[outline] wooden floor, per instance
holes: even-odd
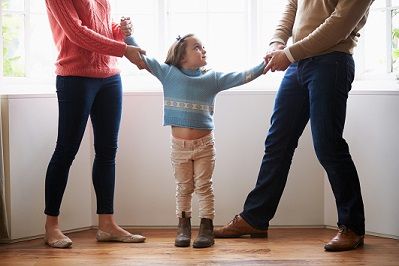
[[[12,266],[17,265],[83,265],[87,266],[96,265],[324,265],[394,265],[399,266],[399,240],[370,236],[366,236],[364,247],[356,250],[341,252],[325,252],[323,248],[324,243],[334,236],[337,231],[326,229],[269,229],[269,239],[252,239],[248,238],[232,239],[217,239],[213,247],[204,249],[184,248],[174,248],[175,229],[156,229],[128,230],[144,234],[147,238],[146,243],[136,244],[114,243],[99,243],[95,241],[95,230],[90,230],[67,234],[74,242],[71,249],[54,249],[46,246],[41,239],[26,241],[17,243],[0,245],[0,265]],[[194,230],[194,237],[198,233]]]

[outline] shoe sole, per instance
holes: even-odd
[[[52,248],[64,249],[69,248],[72,246],[72,242],[68,242],[60,244],[54,243],[50,243],[47,241],[45,241],[45,244]]]

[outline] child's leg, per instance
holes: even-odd
[[[171,158],[176,184],[176,214],[179,220],[178,228],[174,246],[181,247],[186,247],[190,246],[191,240],[191,207],[192,195],[194,191],[193,169],[192,150],[192,146],[190,141],[172,138],[172,149]]]
[[[199,217],[213,220],[215,211],[214,206],[214,196],[212,182],[212,176],[215,164],[215,151],[213,135],[211,134],[201,139],[202,145],[196,148],[194,156],[194,182],[195,192],[197,195],[199,202]]]
[[[199,200],[199,215],[201,219],[200,229],[198,235],[193,244],[193,247],[198,248],[203,248],[212,246],[214,243],[213,224],[214,212],[214,196],[212,184],[212,178],[215,162],[215,152],[213,134],[211,134],[201,139],[200,138],[201,145],[195,149],[194,162],[194,175],[195,191]]]
[[[193,168],[193,164],[191,147],[185,147],[187,141],[178,139],[172,138],[172,145],[171,160],[173,168],[176,184],[176,213],[177,217],[182,218],[182,213],[185,212],[185,217],[191,217],[191,207],[192,195],[194,191]]]

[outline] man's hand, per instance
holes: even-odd
[[[264,69],[263,74],[266,74],[270,69],[272,72],[277,71],[282,71],[286,70],[291,63],[290,61],[283,50],[275,50],[277,51],[268,52],[265,58],[265,60],[267,63],[265,68]]]
[[[124,55],[128,60],[134,64],[140,69],[146,69],[148,70],[147,66],[143,59],[142,60],[141,54],[146,54],[145,50],[142,50],[141,48],[134,46],[132,46],[128,45]]]
[[[128,36],[130,36],[133,32],[133,27],[131,22],[130,17],[122,17],[120,23],[120,28],[125,37]]]
[[[274,42],[269,45],[269,49],[266,54],[264,58],[265,59],[265,63],[267,64],[271,58],[271,57],[270,53],[278,50],[282,50],[286,47],[285,44],[278,42]]]

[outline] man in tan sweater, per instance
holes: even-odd
[[[347,99],[354,76],[354,65],[352,54],[359,35],[358,31],[364,26],[372,0],[288,0],[282,18],[278,24],[270,43],[270,49],[265,57],[267,64],[264,71],[286,71],[277,94],[270,128],[265,143],[265,151],[255,188],[248,194],[243,211],[228,224],[215,230],[215,237],[239,237],[247,234],[253,237],[267,237],[269,222],[274,216],[285,186],[293,155],[306,124],[310,121],[314,147],[319,161],[327,173],[336,200],[339,232],[324,248],[328,251],[350,250],[363,245],[365,232],[364,209],[358,175],[346,142],[343,138]],[[291,36],[294,44],[287,46],[287,41]]]

